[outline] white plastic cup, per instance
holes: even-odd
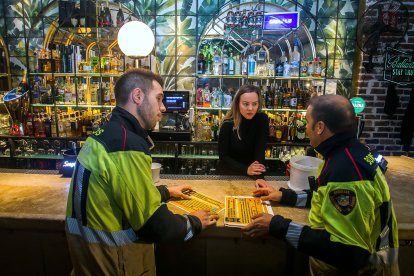
[[[160,170],[162,166],[160,163],[152,163],[151,166],[152,174],[152,178],[154,182],[154,183],[158,183],[160,180]]]

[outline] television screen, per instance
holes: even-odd
[[[166,112],[187,112],[189,108],[189,91],[164,91],[164,97],[163,102],[166,108]]]
[[[264,29],[267,30],[291,29],[295,29],[299,27],[299,13],[297,12],[274,12],[270,13],[265,13],[264,18]]]

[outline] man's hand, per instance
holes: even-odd
[[[259,175],[265,172],[266,170],[265,166],[257,161],[255,161],[248,167],[247,172],[247,174],[250,175]]]
[[[272,201],[280,201],[282,197],[282,192],[277,190],[274,188],[270,186],[269,187],[263,188],[259,188],[253,191],[253,196],[258,197],[263,201],[271,200]]]
[[[269,187],[269,185],[266,180],[262,179],[257,179],[255,185],[256,188],[264,188]]]
[[[182,192],[188,191],[192,191],[192,188],[189,186],[183,186],[185,185],[181,186],[168,187],[168,190],[171,198],[182,199],[191,199],[191,196],[188,195]]]
[[[206,227],[213,225],[215,225],[219,217],[218,215],[208,210],[200,210],[196,211],[189,214],[199,218],[201,222],[203,231]]]
[[[253,221],[246,226],[241,229],[245,234],[251,237],[263,236],[269,233],[269,226],[273,216],[270,214],[261,213],[252,217]]]

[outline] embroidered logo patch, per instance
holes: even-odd
[[[340,189],[341,190],[336,190],[329,193],[329,197],[332,203],[335,207],[341,214],[346,215],[350,213],[353,209],[355,207],[356,201],[356,195],[353,191]]]

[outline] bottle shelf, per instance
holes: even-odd
[[[219,158],[219,156],[215,155],[179,155],[178,158],[181,159],[195,159],[212,160],[218,160]]]
[[[306,109],[287,109],[279,108],[275,109],[264,108],[260,109],[263,111],[274,112],[306,112]],[[219,108],[211,107],[201,107],[195,106],[196,110],[216,111],[225,110],[230,110],[230,108],[218,107]]]
[[[0,77],[6,77],[9,75],[6,73],[0,73]]]
[[[43,159],[58,160],[62,160],[64,159],[63,155],[59,155],[41,154],[34,154],[30,155],[21,155],[15,156],[15,158],[24,159]]]
[[[175,158],[175,155],[169,154],[151,154],[152,158]]]
[[[239,79],[241,78],[250,79],[255,79],[259,80],[263,79],[276,80],[310,80],[308,81],[315,80],[324,80],[324,78],[320,77],[291,77],[271,76],[265,76],[237,75],[214,75],[200,74],[196,74],[197,79],[198,78],[207,78],[211,79],[218,78]]]
[[[123,74],[121,73],[84,73],[80,72],[74,73],[67,73],[49,72],[45,73],[41,72],[43,73],[30,73],[30,75],[46,76],[63,77],[119,77]]]
[[[83,108],[106,108],[111,109],[116,107],[112,105],[95,105],[81,104],[75,105],[77,104],[32,104],[33,107],[64,107]]]

